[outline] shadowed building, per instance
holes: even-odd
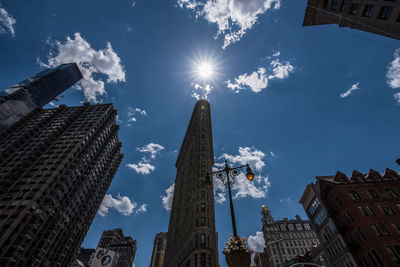
[[[303,26],[308,26],[330,24],[336,24],[340,27],[347,27],[365,31],[386,36],[391,38],[400,39],[400,1],[390,0],[308,0],[307,6],[304,19]]]
[[[300,216],[296,214],[296,219],[292,219],[290,220],[286,218],[277,221],[272,217],[271,212],[264,204],[261,210],[263,227],[262,231],[263,231],[265,243],[264,255],[262,256],[266,257],[270,267],[276,266],[279,267],[285,265],[283,264],[299,255],[304,255],[314,247],[319,244],[318,238],[309,221],[307,220],[302,220]]]
[[[339,257],[335,252],[337,248],[329,247],[332,241],[339,238],[341,242],[341,251],[347,251],[359,266],[400,266],[400,176],[393,170],[387,169],[382,175],[372,169],[367,175],[354,170],[350,178],[338,171],[334,176],[317,177],[317,184],[308,184],[300,202],[317,227],[322,243],[329,255],[328,262],[335,262]],[[313,188],[317,188],[318,195],[314,194]],[[324,216],[319,216],[323,210]]]
[[[80,80],[82,75],[78,67],[74,62],[69,64],[63,64],[55,68],[45,70],[1,92],[0,93],[0,133],[20,119],[36,108],[42,107],[54,99],[60,94]]]
[[[196,102],[175,166],[177,169],[172,206],[168,230],[167,245],[164,263],[164,267],[218,267],[217,234],[215,230],[214,199],[213,194],[213,186],[207,187],[204,183],[207,172],[211,172],[214,161],[212,138],[210,106],[206,100],[200,100]]]
[[[133,264],[137,248],[137,244],[135,240],[128,236],[124,236],[123,232],[121,228],[117,228],[111,230],[103,231],[102,235],[100,239],[97,247],[100,248],[108,249],[118,254],[118,258],[116,261],[116,267],[131,267]]]
[[[64,105],[54,109],[36,109],[0,134],[0,266],[67,266],[72,262],[89,228],[119,166],[123,156],[120,152],[121,143],[118,138],[118,127],[115,123],[117,113],[112,104],[91,105],[87,104],[77,107],[68,107]]]
[[[161,232],[156,235],[154,242],[153,250],[150,265],[150,267],[163,267],[163,265],[165,253],[167,238],[167,233]]]

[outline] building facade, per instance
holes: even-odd
[[[274,217],[272,217],[271,212],[264,204],[261,211],[263,227],[263,231],[265,242],[265,247],[264,251],[268,259],[270,266],[275,266],[277,267],[284,266],[285,262],[289,261],[298,255],[303,255],[310,251],[314,246],[318,246],[319,242],[318,238],[309,221],[307,220],[302,220],[300,216],[296,214],[296,219],[292,219],[284,218],[285,219],[275,221]]]
[[[336,232],[342,236],[344,241],[357,265],[362,267],[371,266],[399,266],[400,262],[400,176],[393,170],[387,169],[382,175],[374,170],[370,170],[368,174],[363,174],[354,170],[350,178],[338,171],[335,176],[321,177],[317,178],[317,183],[320,189],[321,195],[320,203],[325,206],[327,217],[330,217],[336,227]],[[328,233],[322,233],[324,239],[329,239]]]
[[[207,172],[211,172],[214,161],[212,138],[210,106],[206,100],[198,100],[195,105],[176,163],[177,172],[167,238],[167,244],[164,262],[164,267],[218,267],[217,234],[215,230],[215,220],[214,207],[213,186],[207,187],[204,183]]]
[[[128,236],[124,236],[123,232],[121,228],[117,228],[111,230],[103,231],[102,235],[100,239],[97,247],[99,248],[108,249],[118,254],[118,258],[116,261],[116,267],[131,267],[133,264],[137,248],[137,241]]]
[[[163,232],[156,234],[156,236],[154,242],[152,256],[151,258],[150,267],[163,267],[163,265],[165,253],[167,241],[167,233]]]
[[[347,27],[365,31],[386,36],[391,38],[400,39],[400,2],[393,0],[308,0],[307,6],[304,19],[303,26],[321,25],[328,24],[336,24],[340,27]]]
[[[121,143],[118,138],[118,127],[116,123],[116,111],[111,104],[93,105],[88,104],[78,107],[67,107],[63,104],[59,108],[43,110],[39,107],[0,134],[0,266],[67,266],[73,261],[74,255],[78,250],[121,162],[123,156],[120,152]]]
[[[317,184],[312,183],[307,186],[299,202],[303,207],[307,215],[312,223],[321,243],[318,247],[312,250],[311,253],[315,261],[319,260],[327,266],[357,266],[349,248],[344,239],[344,236],[339,232],[335,222],[328,212],[328,210],[321,198],[321,193],[319,183],[320,179],[327,179],[332,177],[330,176],[319,176],[317,179]]]
[[[78,67],[74,62],[70,64],[64,64],[52,69],[48,69],[41,72],[1,92],[0,93],[0,133],[20,119],[36,108],[42,107],[54,99],[60,94],[80,80],[82,75]]]

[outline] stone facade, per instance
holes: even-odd
[[[308,0],[307,8],[305,14],[303,26],[321,25],[328,24],[337,24],[341,27],[347,27],[365,31],[386,36],[391,38],[400,39],[400,2],[391,0]]]
[[[120,152],[121,143],[118,138],[118,127],[115,123],[117,113],[112,104],[92,105],[88,104],[78,107],[67,107],[63,104],[58,108],[44,110],[40,108],[33,111],[0,134],[0,266],[68,266],[73,260],[90,226],[120,164],[123,156]]]
[[[165,256],[164,267],[218,267],[217,234],[215,230],[215,220],[214,207],[213,186],[208,187],[204,184],[207,172],[211,172],[214,161],[211,123],[210,104],[205,100],[200,100],[196,102],[175,166],[177,169],[172,206],[168,231],[166,252]]]
[[[163,267],[165,253],[167,241],[167,233],[163,232],[162,233],[158,233],[155,238],[154,243],[152,255],[150,265],[150,267]]]
[[[296,214],[296,219],[290,219],[285,218],[277,221],[272,217],[271,212],[264,204],[261,209],[265,247],[264,251],[268,259],[270,266],[274,266],[279,267],[284,265],[286,261],[293,259],[296,255],[303,255],[319,244],[318,238],[309,221],[307,220],[302,220],[300,216]]]

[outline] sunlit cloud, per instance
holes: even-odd
[[[386,75],[387,80],[387,84],[392,88],[395,89],[400,88],[400,48],[399,48],[395,50],[394,55],[394,60],[389,64],[388,69]],[[394,94],[394,97],[398,104],[400,104],[400,93],[398,92]]]
[[[358,82],[354,84],[345,92],[340,94],[340,95],[341,98],[345,98],[352,94],[355,91],[359,90],[359,85],[360,83]]]
[[[135,171],[139,174],[145,175],[149,175],[150,173],[156,169],[156,167],[148,162],[144,157],[143,159],[136,164],[137,163],[130,163],[126,164],[127,167],[134,170]]]
[[[105,217],[108,213],[110,208],[114,208],[115,209],[121,214],[125,216],[128,216],[133,213],[133,212],[137,205],[137,203],[130,200],[129,197],[125,196],[120,196],[120,194],[117,195],[117,198],[115,198],[110,194],[106,194],[104,198],[98,211],[99,215]]]
[[[149,153],[151,158],[154,159],[155,159],[156,155],[160,153],[160,151],[161,151],[165,149],[165,147],[159,144],[151,143],[148,144],[140,148],[137,148],[137,150],[143,153]]]
[[[5,10],[7,9],[2,8],[2,6],[0,3],[0,34],[6,34],[8,33],[15,37],[15,30],[14,25],[17,21],[13,18],[14,17]]]
[[[174,191],[174,183],[168,187],[165,191],[165,195],[161,196],[162,204],[162,205],[166,211],[170,212],[172,207],[172,203]]]

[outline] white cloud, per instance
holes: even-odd
[[[285,198],[281,199],[280,198],[279,202],[284,204],[289,205],[293,204],[293,202],[290,197]]]
[[[388,67],[388,70],[386,74],[387,82],[390,87],[394,89],[396,88],[400,88],[400,48],[399,48],[395,50],[394,55],[394,59],[390,64]]]
[[[152,165],[144,159],[140,161],[137,164],[133,163],[128,163],[126,166],[134,170],[139,174],[146,175],[151,174],[149,173],[155,170],[155,166],[153,165]]]
[[[250,249],[251,250],[255,252],[262,252],[265,246],[265,242],[263,234],[263,232],[257,231],[255,236],[251,235],[248,238],[248,245]]]
[[[125,82],[125,71],[121,63],[121,59],[114,51],[110,43],[107,43],[107,47],[102,50],[94,50],[86,40],[81,37],[80,33],[75,33],[73,38],[67,37],[65,42],[56,41],[55,44],[56,51],[51,51],[48,56],[48,63],[44,63],[39,60],[38,61],[41,66],[48,67],[55,67],[61,64],[75,62],[77,63],[83,75],[83,79],[77,84],[76,88],[83,91],[87,100],[95,103],[99,102],[97,97],[106,94],[105,83]],[[101,78],[96,77],[100,74],[108,77],[105,81]]]
[[[1,7],[1,3],[0,6],[0,34],[5,34],[10,33],[14,38],[15,36],[15,32],[14,25],[16,22],[16,21],[5,9]]]
[[[150,153],[150,157],[153,159],[155,159],[156,156],[160,151],[165,149],[165,147],[159,144],[151,143],[148,144],[140,148],[137,148],[138,151],[145,153]]]
[[[394,97],[398,104],[400,104],[400,93],[396,93],[395,92]]]
[[[163,196],[161,196],[162,202],[162,204],[165,210],[169,212],[171,211],[173,197],[174,191],[174,183],[165,190],[165,195]]]
[[[128,112],[128,122],[135,122],[137,121],[136,116],[138,114],[143,116],[147,116],[147,112],[145,110],[138,108],[132,109],[134,108],[129,107]],[[128,123],[128,126],[130,126],[132,125]]]
[[[195,98],[197,100],[204,99],[208,99],[208,95],[210,94],[213,89],[213,86],[209,85],[211,84],[201,85],[197,83],[192,83],[192,85],[194,88],[191,96]]]
[[[276,79],[283,79],[288,78],[290,74],[294,71],[294,66],[288,61],[282,62],[277,58],[271,61],[268,68],[260,67],[255,71],[250,74],[246,73],[242,74],[235,78],[233,82],[230,80],[225,81],[227,87],[238,93],[242,90],[248,88],[254,92],[259,93],[268,86],[269,80]],[[273,56],[276,57],[280,55],[280,52],[276,52]]]
[[[270,186],[271,185],[269,181],[268,176],[257,175],[253,181],[248,181],[244,173],[246,171],[244,170],[236,177],[236,181],[232,188],[233,198],[242,198],[246,197],[259,198],[265,198]],[[265,153],[255,148],[245,147],[239,147],[239,154],[236,155],[232,155],[225,153],[218,158],[221,159],[226,159],[230,163],[234,165],[243,165],[248,164],[257,171],[261,172],[265,164],[263,160]],[[221,204],[226,201],[226,189],[222,182],[214,176],[214,195],[217,202]],[[217,162],[216,166],[222,167],[223,165]]]
[[[137,204],[136,202],[132,202],[127,196],[123,196],[117,195],[117,198],[112,198],[114,197],[110,194],[106,194],[104,198],[98,211],[99,215],[104,217],[108,214],[109,208],[113,208],[117,210],[120,213],[125,216],[129,216],[133,211],[136,208]]]
[[[354,84],[344,93],[341,93],[340,96],[341,98],[345,98],[349,96],[349,95],[353,93],[353,91],[359,90],[359,85],[360,83],[358,82]]]
[[[135,0],[132,0],[131,8],[132,6],[132,8],[135,7],[136,3]]]
[[[271,9],[280,9],[280,0],[212,0],[177,0],[178,6],[182,8],[186,8],[195,12],[197,18],[202,17],[210,23],[216,24],[218,28],[217,37],[220,35],[224,35],[224,43],[222,47],[224,49],[231,44],[240,41],[243,36],[257,23],[259,17],[267,11]]]
[[[148,204],[143,204],[136,210],[135,215],[136,215],[147,212],[147,210]]]

